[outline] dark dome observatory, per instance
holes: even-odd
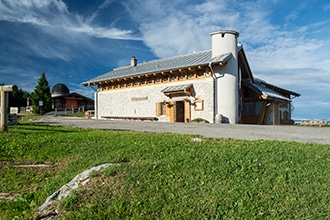
[[[56,97],[63,96],[70,94],[69,88],[64,84],[60,83],[56,84],[52,89],[52,97]]]

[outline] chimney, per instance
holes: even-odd
[[[237,39],[239,35],[239,33],[235,31],[231,30],[224,30],[220,31],[214,32],[211,33],[212,39],[212,57],[214,57],[225,54],[231,52],[234,57],[236,58],[237,50]]]
[[[137,60],[135,56],[132,56],[131,61],[131,67],[135,67],[137,64]]]

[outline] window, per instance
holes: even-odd
[[[261,101],[247,101],[245,102],[244,103],[244,109],[243,107],[244,115],[247,116],[258,116],[260,115],[263,104],[263,102]]]
[[[167,115],[168,109],[167,111],[168,107],[167,105],[169,105],[165,102],[157,102],[156,105],[156,115],[158,116],[162,116]]]
[[[194,101],[194,110],[196,111],[200,111],[204,110],[204,100],[198,99]]]

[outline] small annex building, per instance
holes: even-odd
[[[75,92],[70,93],[70,90],[65,84],[59,83],[53,86],[51,93],[52,99],[52,109],[56,111],[71,110],[76,111],[80,111],[93,110],[94,108],[94,100],[91,99]]]
[[[253,77],[251,70],[242,45],[238,40],[239,33],[231,30],[225,30],[211,33],[212,41],[212,49],[204,51],[142,63],[138,63],[136,58],[132,57],[130,66],[116,68],[111,71],[82,83],[83,86],[97,86],[98,88],[95,94],[95,119],[148,119],[166,122],[189,122],[202,119],[212,123],[251,124],[291,124],[292,97],[300,96],[300,94],[271,84]]]

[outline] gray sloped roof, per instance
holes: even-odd
[[[266,86],[262,84],[258,84],[254,83],[253,85],[260,91],[261,91],[261,93],[267,97],[271,98],[284,100],[289,101],[291,101],[291,99],[284,96],[278,92],[275,91],[271,89],[266,87]]]
[[[299,97],[300,95],[300,94],[283,88],[276,86],[266,82],[266,81],[263,80],[258,78],[254,78],[254,81],[259,84],[266,86],[266,87],[271,89],[275,91],[281,91],[283,93],[287,93],[294,96]]]
[[[85,86],[90,84],[107,80],[117,79],[122,78],[142,75],[147,74],[163,72],[171,70],[174,70],[182,68],[186,68],[195,66],[204,65],[211,63],[218,62],[224,62],[228,61],[231,57],[231,53],[227,53],[216,57],[212,57],[212,50],[207,50],[209,51],[196,52],[184,55],[168,58],[137,64],[136,66],[129,66],[118,68],[116,68],[111,71],[104,74],[82,83]]]
[[[286,97],[280,93],[270,88],[266,87],[266,86],[262,81],[258,80],[257,80],[254,82],[249,81],[245,80],[243,82],[252,86],[260,92],[260,94],[264,95],[267,99],[275,99],[280,100],[291,101],[291,99]]]

